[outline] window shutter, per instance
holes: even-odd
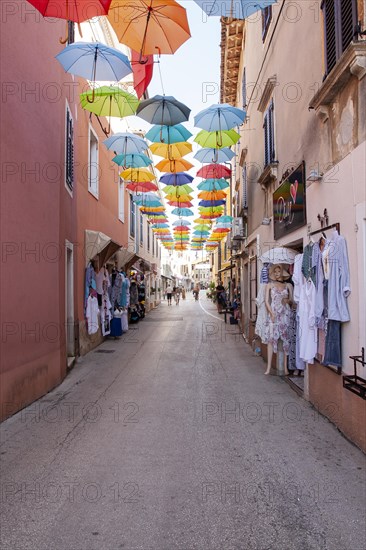
[[[269,146],[269,162],[273,162],[275,159],[274,137],[274,110],[273,101],[272,99],[269,109],[268,124]]]
[[[336,44],[336,29],[335,6],[335,0],[324,0],[322,7],[324,16],[324,30],[325,38],[326,74],[328,74],[336,64],[337,57]]]
[[[243,106],[244,108],[247,104],[246,87],[246,70],[245,67],[243,71],[242,88],[242,94]]]
[[[356,12],[354,0],[340,0],[341,22],[341,34],[342,54],[348,46],[352,41],[354,33],[354,28],[356,24]]]
[[[265,115],[264,120],[264,126],[263,124],[264,132],[264,142],[265,156],[264,154],[265,160],[265,165],[266,167],[269,163],[269,151],[268,132],[268,111]]]
[[[68,32],[67,43],[70,44],[74,43],[75,41],[75,25],[73,21],[68,20],[67,24],[68,28]]]
[[[248,202],[247,191],[248,193],[247,186],[247,169],[246,165],[244,165],[242,170],[243,186],[243,208],[247,208],[248,206]]]
[[[73,168],[74,160],[74,155],[73,132],[73,121],[69,110],[67,107],[66,112],[66,182],[70,189],[73,189],[74,177],[74,172]]]

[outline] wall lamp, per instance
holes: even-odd
[[[323,176],[323,173],[318,173],[318,171],[316,170],[311,170],[308,177],[306,181],[308,181],[313,182],[322,180]]]

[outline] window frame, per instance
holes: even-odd
[[[140,209],[139,220],[139,234],[140,232],[139,239],[140,245],[143,245],[144,239],[144,222],[143,224],[144,217]]]
[[[118,219],[123,223],[125,223],[125,187],[123,178],[119,177],[118,190]]]
[[[97,134],[91,124],[89,124],[88,135],[88,191],[99,201],[99,139]],[[96,169],[95,173],[96,175],[96,185],[91,186],[91,181],[92,171],[91,169],[92,165],[91,158],[92,152],[91,143],[93,140],[96,144],[96,150],[97,154]],[[93,137],[95,139],[90,139]]]
[[[263,124],[264,134],[264,168],[276,162],[275,131],[274,106],[274,102],[272,97],[264,114]]]
[[[74,142],[74,121],[72,113],[69,105],[66,99],[65,106],[65,161],[64,180],[64,184],[66,189],[72,198],[73,196],[73,191],[75,182],[74,163],[74,155],[75,151]],[[71,122],[71,127],[72,133],[71,138],[71,162],[70,173],[71,185],[68,180],[69,166],[69,153],[68,148],[69,132],[68,123],[69,119]]]
[[[129,209],[129,233],[131,238],[135,238],[136,232],[136,205],[134,201],[133,200],[132,194],[130,194]]]
[[[262,9],[262,41],[265,42],[268,32],[269,28],[272,18],[272,5],[271,5]]]

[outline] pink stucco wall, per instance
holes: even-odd
[[[75,231],[75,203],[64,187],[64,174],[65,98],[70,96],[71,77],[66,75],[54,57],[62,47],[58,39],[65,31],[65,23],[58,21],[47,22],[26,2],[3,2],[1,28],[2,75],[1,134],[1,159],[2,171],[0,216],[2,254],[1,261],[1,398],[3,418],[31,402],[59,383],[66,373],[65,314],[65,238],[73,242]]]

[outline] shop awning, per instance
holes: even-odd
[[[90,230],[85,230],[85,261],[87,266],[90,260],[98,260],[99,268],[105,264],[108,260],[115,252],[121,248],[121,245],[112,240],[110,237],[101,232]]]
[[[227,266],[219,270],[218,269],[218,273],[221,273],[229,270],[232,269],[233,266],[229,265],[230,266]]]
[[[121,247],[116,253],[116,259],[117,267],[118,269],[122,269],[126,271],[135,263],[138,258],[138,257],[135,253],[128,250],[127,248]]]

